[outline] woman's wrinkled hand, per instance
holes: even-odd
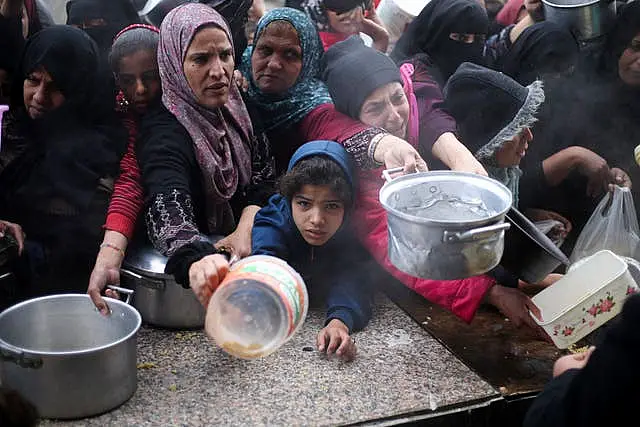
[[[510,288],[496,284],[488,291],[487,298],[487,302],[496,308],[512,322],[516,327],[527,326],[543,340],[549,341],[549,337],[545,332],[534,320],[529,313],[530,311],[537,319],[542,320],[542,316],[540,310],[533,302],[531,298],[518,289]]]
[[[319,352],[326,352],[327,356],[331,356],[334,352],[337,356],[346,361],[350,361],[355,358],[357,351],[355,343],[355,340],[350,337],[348,327],[341,321],[337,319],[333,319],[318,333],[317,340],[317,347]]]
[[[385,169],[392,169],[398,167],[403,167],[404,173],[410,173],[428,171],[427,165],[418,152],[412,145],[405,141],[392,135],[386,135],[379,141],[374,154],[374,160],[384,163]]]
[[[189,285],[200,302],[206,309],[213,293],[229,271],[229,263],[223,255],[219,254],[216,254],[207,256],[192,264],[189,270]]]
[[[249,82],[239,70],[234,70],[233,76],[233,80],[240,91],[245,92],[245,93],[248,91],[249,87]]]
[[[0,220],[0,238],[1,238],[8,234],[14,237],[18,245],[18,251],[21,256],[24,249],[24,244],[26,236],[22,229],[20,225],[6,221]]]
[[[107,285],[118,285],[120,282],[120,276],[121,256],[116,260],[107,256],[101,257],[100,253],[90,277],[87,293],[90,297],[94,304],[101,314],[106,315],[110,314],[110,309],[101,294]],[[108,289],[105,293],[107,297],[119,299],[119,294],[115,291]]]
[[[247,233],[242,230],[237,229],[237,230],[214,244],[215,248],[219,250],[223,250],[236,257],[241,259],[251,254],[251,233]]]
[[[555,212],[541,209],[532,209],[527,209],[527,215],[533,222],[537,222],[549,220],[560,222],[562,225],[561,229],[554,229],[553,231],[561,237],[566,238],[568,234],[572,231],[572,224],[568,219],[561,215]]]
[[[625,187],[631,189],[632,187],[632,182],[628,174],[623,170],[619,168],[610,168],[610,178],[611,184],[609,184],[609,191],[614,191],[616,185],[621,187]]]

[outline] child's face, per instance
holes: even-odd
[[[344,216],[344,204],[328,186],[304,185],[299,192],[294,195],[292,202],[292,212],[294,221],[298,229],[306,242],[313,246],[322,246],[335,234],[342,224]]]
[[[357,34],[364,18],[362,7],[359,6],[351,10],[343,13],[338,13],[327,9],[326,13],[330,26],[335,32],[348,35]]]

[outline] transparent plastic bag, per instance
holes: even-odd
[[[563,237],[565,229],[565,227],[563,223],[559,221],[551,219],[540,221],[534,223],[535,226],[553,242],[556,247],[561,247],[564,242],[565,238]]]
[[[627,188],[616,186],[614,192],[607,193],[600,202],[580,234],[570,258],[571,264],[592,255],[601,250],[607,249],[620,256],[638,259],[638,246],[640,242],[640,230],[631,191]]]

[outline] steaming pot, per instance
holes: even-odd
[[[495,180],[475,174],[449,171],[426,172],[407,175],[394,179],[390,178],[389,173],[398,172],[401,168],[383,172],[387,181],[380,191],[379,200],[387,212],[389,259],[398,269],[414,277],[438,280],[451,280],[465,278],[485,273],[498,265],[503,254],[505,232],[510,226],[504,219],[512,204],[512,195],[509,189]]]

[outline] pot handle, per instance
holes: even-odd
[[[106,286],[110,289],[126,295],[127,295],[126,299],[124,302],[129,305],[132,296],[134,292],[133,290],[117,286],[111,285]]]
[[[23,368],[38,369],[42,367],[43,363],[42,358],[29,355],[20,349],[5,342],[0,342],[0,358],[5,361],[14,363]]]
[[[129,270],[125,268],[122,268],[121,267],[120,272],[139,280],[142,280],[143,278],[142,276]]]
[[[510,223],[504,223],[496,224],[489,226],[474,229],[464,232],[454,232],[444,231],[444,236],[443,241],[447,243],[468,242],[483,239],[495,234],[510,229]]]
[[[404,169],[404,167],[395,167],[397,168],[387,169],[383,170],[382,174],[382,178],[383,178],[387,181],[385,182],[390,182],[394,180],[391,178],[390,174],[395,173],[402,172]]]

